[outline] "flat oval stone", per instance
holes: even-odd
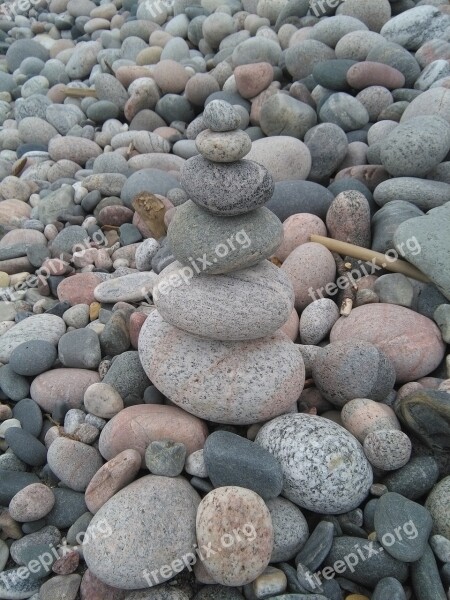
[[[39,478],[33,473],[23,472],[5,469],[2,464],[2,467],[0,473],[2,484],[0,488],[0,501],[3,506],[8,506],[13,497],[21,490],[32,484],[41,483]],[[6,454],[2,456],[7,456]]]
[[[269,563],[273,545],[273,528],[269,511],[262,499],[253,491],[234,486],[226,486],[210,492],[199,504],[196,522],[196,532],[199,545],[208,544],[216,551],[203,559],[203,564],[210,575],[220,584],[230,586],[244,585],[252,581],[262,573]],[[225,535],[227,540],[224,545]]]
[[[311,167],[311,155],[307,146],[301,140],[287,136],[278,135],[260,139],[253,142],[251,149],[245,158],[248,160],[252,160],[264,166],[271,174],[275,182],[297,179],[304,180],[308,177]]]
[[[319,63],[314,67],[313,76],[316,82],[320,85],[330,90],[341,91],[349,91],[351,87],[347,80],[347,74],[349,70],[353,65],[358,64],[356,61],[348,59],[337,59],[333,60],[329,60]]]
[[[262,427],[257,436],[255,441],[274,455],[282,465],[284,478],[283,495],[299,506],[315,512],[326,514],[344,513],[356,508],[367,496],[373,479],[371,467],[364,455],[361,445],[350,433],[335,423],[324,418],[302,414],[287,414],[274,419]]]
[[[150,295],[151,295],[156,278],[156,274],[152,272],[144,272],[140,273],[133,273],[107,280],[99,284],[94,290],[94,296],[97,301],[105,303],[128,302],[136,303],[140,302]]]
[[[407,202],[417,207],[423,211],[427,211],[445,204],[450,193],[450,185],[444,182],[425,179],[421,179],[417,177],[396,177],[385,180],[377,185],[374,192],[374,198],[377,204],[382,207],[395,201]],[[411,214],[410,219],[416,216],[421,216],[420,214],[414,215]],[[388,248],[392,249],[392,245]]]
[[[296,180],[276,182],[274,193],[272,197],[267,204],[266,208],[268,208],[283,222],[291,216],[301,213],[307,213],[315,215],[324,220],[328,210],[334,198],[333,194],[323,186],[311,181]]]
[[[198,205],[219,216],[233,216],[249,212],[264,205],[272,196],[274,189],[274,182],[272,176],[266,168],[256,162],[248,160],[242,160],[231,163],[215,163],[207,160],[200,155],[188,159],[184,164],[181,170],[180,182],[190,199]]]
[[[153,301],[163,319],[175,327],[193,335],[215,340],[248,340],[261,338],[274,333],[288,320],[294,305],[294,293],[288,276],[269,261],[262,261],[253,267],[233,272],[225,275],[207,276],[201,275],[188,279],[182,277],[183,267],[177,262],[171,264],[160,274],[153,290]]]
[[[187,277],[196,273],[221,274],[249,267],[272,255],[282,240],[282,225],[278,218],[269,210],[263,207],[249,213],[233,217],[223,217],[219,219],[199,207],[190,200],[177,208],[169,227],[167,237],[175,258],[187,268]]]
[[[215,487],[236,486],[252,490],[266,500],[277,497],[282,492],[283,480],[281,467],[277,460],[268,452],[253,442],[247,439],[227,431],[215,431],[207,439],[203,453],[208,476]]]
[[[364,449],[366,456],[371,464],[375,467],[386,471],[399,469],[405,465],[409,460],[411,453],[411,442],[407,435],[400,431],[390,430],[379,430],[371,433],[364,438]]]
[[[349,340],[367,341],[375,345],[389,357],[395,367],[397,383],[404,383],[414,381],[431,373],[440,363],[444,355],[444,344],[438,327],[429,319],[407,308],[396,305],[386,304],[372,304],[354,308],[348,317],[341,317],[334,326],[330,335],[331,342]]]
[[[165,567],[181,557],[189,556],[195,546],[195,518],[201,498],[183,477],[172,478],[153,475],[149,475],[141,478],[122,489],[101,507],[89,524],[83,546],[83,554],[88,567],[104,583],[120,589],[143,589],[170,579],[177,574],[171,568],[169,575]],[[179,520],[180,510],[184,517]],[[108,524],[109,536],[104,523]],[[156,571],[156,575],[150,572]]]
[[[139,452],[133,449],[128,449],[119,453],[112,459],[103,465],[95,474],[89,483],[85,493],[86,504],[90,512],[95,514],[103,505],[119,491],[132,482],[141,468],[142,458]]]
[[[86,390],[91,384],[99,382],[100,378],[98,373],[94,371],[84,369],[68,368],[59,368],[42,374],[36,377],[31,385],[30,392],[31,398],[43,409],[51,413],[59,404],[63,402],[70,408],[79,408],[82,406],[84,394]]]
[[[19,427],[11,427],[5,431],[4,437],[7,444],[18,458],[30,466],[41,466],[45,464],[47,455],[47,450],[43,444],[28,432]]]
[[[389,491],[398,493],[412,500],[416,500],[420,498],[429,491],[437,481],[439,474],[439,469],[436,460],[430,456],[419,456],[413,458],[403,467],[383,478],[382,483],[387,487]]]
[[[54,494],[50,488],[40,483],[36,483],[25,487],[14,496],[9,505],[9,512],[12,518],[20,522],[28,522],[38,520],[46,516],[53,507],[55,500]]]
[[[252,147],[251,139],[248,134],[241,130],[222,132],[216,132],[208,129],[201,132],[197,137],[195,142],[197,149],[203,157],[214,162],[225,163],[233,162],[244,158],[250,151]]]
[[[48,464],[53,473],[68,487],[75,491],[85,491],[94,474],[103,466],[103,461],[101,456],[97,449],[84,443],[61,436],[56,438],[49,447],[47,455]]]
[[[59,301],[68,301],[72,306],[78,304],[91,304],[95,301],[94,290],[99,284],[102,281],[100,277],[94,273],[78,273],[70,277],[65,278],[58,286],[57,291]]]
[[[51,369],[57,357],[57,351],[54,344],[40,339],[24,342],[15,347],[10,356],[10,366],[16,374],[27,376],[34,376]]]
[[[152,441],[166,439],[185,444],[188,454],[202,449],[207,436],[207,430],[205,424],[194,416],[183,411],[176,407],[157,404],[139,404],[124,409],[106,424],[101,433],[99,441],[99,449],[103,457],[109,461],[125,450],[130,449],[138,451],[142,458],[143,466],[145,450]]]
[[[370,86],[381,86],[390,89],[402,88],[405,84],[405,76],[398,70],[388,65],[366,60],[350,67],[347,73],[347,81],[350,86],[355,89],[364,89]]]
[[[153,311],[144,323],[139,340],[139,353],[143,367],[154,385],[173,402],[190,413],[214,422],[247,424],[264,421],[291,408],[300,395],[304,382],[304,368],[301,356],[296,347],[286,335],[278,332],[271,336],[259,340],[236,342],[223,342],[196,338],[165,323],[157,311]]]
[[[40,314],[31,316],[23,320],[4,333],[1,338],[2,342],[0,352],[0,362],[7,363],[13,350],[22,343],[37,340],[44,340],[56,346],[59,340],[66,330],[66,326],[63,320],[59,316],[48,314]]]
[[[338,92],[330,96],[323,104],[319,112],[321,122],[330,122],[335,124],[342,128],[345,132],[363,128],[369,121],[369,115],[367,110],[361,102],[349,94],[342,92]]]

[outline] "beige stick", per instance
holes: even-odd
[[[393,260],[392,256],[386,255],[372,250],[322,236],[316,235],[310,235],[311,242],[320,243],[329,249],[342,255],[370,262],[389,271],[403,274],[408,277],[424,282],[428,282],[431,280],[419,270],[408,262],[398,259]]]
[[[88,97],[96,97],[96,90],[94,89],[82,88],[73,88],[66,86],[64,89],[64,93],[69,97],[81,98]]]

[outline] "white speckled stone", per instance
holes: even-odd
[[[327,337],[333,326],[340,316],[338,307],[334,301],[326,298],[322,298],[315,301],[307,306],[302,313],[300,319],[300,336],[302,344],[312,345],[316,345]]]
[[[304,369],[303,360],[295,345],[285,334],[278,332],[269,337],[251,341],[225,342],[197,338],[178,329],[165,322],[157,311],[153,311],[143,325],[139,339],[139,354],[142,365],[153,384],[167,397],[181,408],[201,418],[221,423],[248,424],[264,421],[290,410],[300,395],[304,384]]]
[[[205,108],[203,115],[204,121],[208,128],[216,132],[221,132],[232,131],[239,127],[241,120],[240,116],[232,105],[222,100],[212,100]]]
[[[251,490],[235,486],[226,486],[211,491],[199,505],[196,522],[197,540],[199,547],[209,547],[214,551],[204,558],[203,563],[210,575],[220,584],[230,586],[244,585],[252,581],[262,573],[269,563],[273,545],[273,528],[269,511],[261,497]]]
[[[283,495],[301,507],[324,514],[340,514],[354,509],[366,498],[373,480],[372,469],[363,452],[361,445],[352,435],[340,426],[322,417],[299,414],[287,414],[274,419],[262,427],[255,440],[275,456],[281,462],[284,478]]]
[[[194,335],[217,340],[247,340],[261,338],[273,333],[288,320],[294,305],[294,293],[289,279],[285,273],[268,261],[263,261],[254,267],[223,275],[200,275],[191,279],[182,278],[184,272],[182,264],[175,262],[165,268],[159,276],[153,290],[153,300],[163,319],[172,325]]]
[[[409,460],[412,448],[410,439],[404,432],[396,430],[376,430],[367,435],[364,440],[364,451],[368,460],[373,466],[383,470],[395,470],[404,466]]]
[[[208,129],[201,132],[196,139],[196,145],[197,149],[203,157],[214,162],[227,163],[236,161],[241,159],[249,153],[252,147],[252,143],[251,139],[246,132],[239,130],[228,132],[215,132]]]

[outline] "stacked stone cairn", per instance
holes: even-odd
[[[282,241],[283,231],[281,222],[264,204],[271,198],[274,188],[272,176],[263,165],[244,159],[251,149],[251,138],[240,128],[240,115],[232,105],[218,99],[207,104],[203,115],[204,127],[195,140],[199,154],[187,160],[181,174],[181,183],[190,200],[178,207],[168,229],[168,240],[176,260],[159,274],[152,293],[156,310],[147,319],[140,334],[139,345],[140,358],[150,380],[168,399],[191,414],[212,422],[242,425],[262,422],[292,410],[302,391],[305,378],[303,359],[296,346],[281,329],[287,322],[294,308],[294,291],[286,274],[269,260]]]

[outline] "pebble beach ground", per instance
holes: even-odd
[[[449,0],[21,0],[0,3],[0,600],[450,600],[450,238],[450,4]]]

